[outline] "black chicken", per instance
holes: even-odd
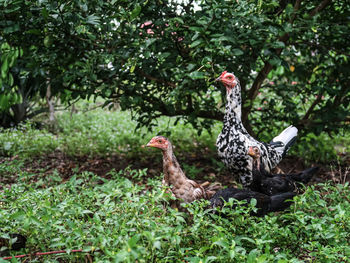
[[[212,208],[221,207],[223,206],[225,202],[228,202],[230,198],[236,199],[236,200],[240,201],[244,200],[250,203],[250,200],[254,198],[257,201],[256,206],[258,209],[258,211],[252,215],[262,216],[268,213],[268,212],[272,212],[281,211],[287,208],[292,204],[291,200],[296,194],[292,192],[288,192],[271,196],[246,189],[239,189],[230,187],[225,189],[219,190],[210,200],[210,204]]]
[[[248,150],[248,154],[253,158],[253,180],[249,187],[251,190],[266,194],[272,196],[281,193],[289,192],[293,192],[297,190],[301,183],[305,184],[309,182],[313,176],[319,169],[318,167],[313,167],[305,170],[299,173],[289,174],[273,174],[267,173],[260,161],[261,160],[261,156],[259,148],[255,146],[250,146]]]
[[[26,237],[20,234],[8,234],[9,238],[0,238],[0,256],[1,256],[5,255],[8,251],[9,250],[19,250],[23,248],[25,248],[27,239],[26,238]]]

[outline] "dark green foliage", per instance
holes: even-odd
[[[70,103],[76,99],[89,97],[94,94],[102,96],[109,101],[118,101],[123,109],[131,109],[141,125],[153,126],[156,117],[163,115],[180,117],[200,129],[210,127],[214,119],[222,120],[222,112],[219,106],[223,103],[224,91],[215,90],[212,81],[224,70],[232,71],[241,79],[244,101],[243,120],[248,130],[271,132],[274,127],[287,123],[295,125],[307,132],[335,131],[349,119],[349,17],[349,3],[345,1],[244,1],[201,1],[198,8],[192,0],[188,3],[169,1],[79,1],[61,2],[42,1],[36,2],[20,0],[11,2],[1,1],[0,29],[3,33],[0,41],[14,51],[1,50],[1,88],[0,105],[2,111],[9,111],[8,105],[17,104],[24,86],[43,97],[49,82],[53,95],[60,97],[61,101]],[[24,84],[17,84],[15,79],[21,79]]]
[[[39,181],[35,183],[28,181],[24,175],[21,182],[13,185],[11,189],[5,188],[0,194],[0,227],[3,232],[19,232],[28,238],[27,251],[43,251],[81,248],[93,255],[95,261],[109,261],[117,259],[123,262],[179,262],[183,260],[190,262],[295,262],[313,259],[319,262],[346,262],[350,255],[348,244],[349,234],[350,207],[347,198],[350,194],[348,184],[333,186],[326,184],[310,188],[302,195],[295,199],[295,205],[288,211],[277,214],[270,214],[262,218],[249,216],[250,210],[256,208],[239,206],[234,211],[230,208],[233,200],[224,208],[229,215],[225,218],[210,213],[206,208],[207,202],[196,202],[187,206],[189,213],[182,213],[167,207],[166,203],[169,199],[160,186],[161,178],[149,179],[149,190],[122,177],[123,171],[118,173],[112,172],[110,180],[101,179],[90,173],[77,174],[64,183],[46,177],[43,182]],[[64,263],[82,259],[83,255],[79,254],[46,256],[45,259],[61,259]],[[133,171],[141,174],[145,171]],[[0,164],[0,170],[5,168]]]

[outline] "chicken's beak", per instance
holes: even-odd
[[[219,77],[215,79],[215,82],[221,81],[221,76],[219,76]]]
[[[152,144],[150,141],[147,145],[141,145],[142,148],[149,147],[154,147],[155,145],[156,144]]]
[[[146,147],[156,147],[156,144],[150,142],[146,145],[144,146]]]
[[[248,149],[248,155],[250,155],[252,157],[256,156],[255,155],[255,154],[252,147],[250,146]]]

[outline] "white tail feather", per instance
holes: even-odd
[[[295,137],[297,136],[298,130],[297,128],[293,126],[289,126],[289,127],[282,131],[279,135],[272,139],[274,140],[271,141],[276,142],[280,141],[282,142],[286,145],[291,140]]]
[[[279,135],[274,138],[273,138],[272,142],[282,142],[283,144],[283,146],[277,147],[275,147],[276,150],[282,154],[283,153],[289,149],[285,149],[286,146],[290,147],[289,142],[290,142],[297,136],[298,130],[297,128],[293,126],[289,126],[289,127],[282,131]]]

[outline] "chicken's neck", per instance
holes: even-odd
[[[187,178],[181,168],[174,154],[173,153],[172,147],[167,148],[169,149],[163,151],[163,165],[164,181],[165,185],[169,186],[173,185],[173,186],[178,188],[179,187],[185,182]]]
[[[241,106],[242,102],[241,97],[241,88],[239,83],[233,88],[227,88],[227,101],[225,109],[224,124],[232,129],[232,128],[238,130],[238,131],[245,130],[241,121]]]
[[[254,158],[253,161],[253,170],[261,171],[260,170],[260,157],[256,158]]]

